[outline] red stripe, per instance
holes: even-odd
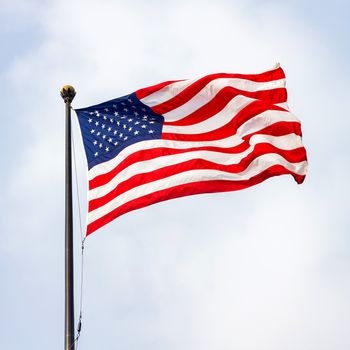
[[[216,96],[206,104],[201,107],[189,115],[177,121],[165,121],[164,125],[184,126],[198,123],[208,119],[214,115],[218,113],[236,96],[241,95],[251,98],[259,100],[263,100],[269,104],[273,104],[282,103],[287,101],[287,93],[285,88],[278,88],[271,90],[266,90],[253,92],[249,92],[241,90],[229,86],[222,89],[218,92]]]
[[[210,146],[196,147],[189,148],[183,149],[177,149],[173,148],[161,147],[153,149],[147,149],[138,151],[132,154],[126,158],[108,173],[102,174],[96,177],[89,181],[89,189],[91,190],[98,187],[104,185],[110,181],[120,172],[132,164],[164,156],[173,155],[189,152],[196,151],[210,151],[226,153],[240,153],[249,147],[249,144],[243,141],[242,143],[236,146],[227,148]]]
[[[223,180],[209,181],[205,181],[190,183],[169,188],[149,194],[131,201],[124,204],[97,220],[91,223],[87,227],[87,235],[89,235],[101,227],[118,217],[130,211],[142,208],[146,206],[171,199],[192,195],[204,193],[225,192],[239,190],[255,185],[271,177],[286,174],[292,175],[297,183],[300,184],[304,181],[305,176],[298,175],[279,165],[275,165],[267,169],[261,173],[247,180],[239,181],[227,181]]]
[[[240,78],[257,82],[267,82],[284,78],[285,76],[283,70],[280,68],[278,69],[260,74],[252,75],[237,74],[233,74],[221,73],[208,75],[204,77],[197,80],[189,86],[172,98],[156,106],[152,107],[152,109],[155,113],[162,114],[166,113],[174,109],[187,102],[191,99],[209,83],[214,79],[223,78]]]
[[[293,133],[297,135],[301,136],[300,122],[278,122],[261,130],[246,136],[242,139],[247,142],[242,142],[241,144],[234,147],[227,147],[229,148],[211,146],[195,147],[184,149],[176,149],[164,147],[161,147],[153,149],[147,149],[138,151],[130,155],[109,172],[104,174],[99,175],[89,181],[89,189],[91,190],[107,183],[113,179],[118,173],[130,165],[135,163],[152,159],[163,156],[172,155],[189,152],[203,150],[226,153],[238,153],[242,152],[249,147],[249,141],[252,136],[258,134],[264,134],[274,136],[281,136]]]
[[[244,108],[236,114],[230,122],[217,129],[205,133],[197,134],[184,134],[166,133],[162,133],[162,139],[170,140],[185,141],[210,141],[222,139],[226,138],[232,135],[236,134],[238,128],[244,123],[250,119],[266,111],[271,110],[286,111],[283,108],[275,105],[269,104],[263,101],[258,100],[251,103]]]
[[[265,154],[272,153],[279,154],[289,162],[292,163],[297,163],[305,160],[306,155],[303,147],[291,150],[282,150],[275,147],[270,144],[264,143],[260,144],[257,144],[252,151],[237,164],[232,164],[224,165],[198,158],[193,159],[172,165],[166,166],[156,170],[146,173],[140,173],[120,183],[111,191],[102,197],[94,199],[89,202],[89,212],[90,212],[104,205],[125,192],[142,184],[150,183],[173,175],[192,170],[216,170],[231,173],[239,173],[245,170],[255,158]]]
[[[161,89],[166,86],[176,82],[182,81],[184,80],[175,80],[171,81],[166,81],[152,86],[140,89],[135,92],[138,99],[141,99]]]

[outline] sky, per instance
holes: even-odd
[[[350,6],[347,1],[202,1],[22,0],[0,1],[0,54],[1,132],[0,143],[3,167],[1,172],[0,221],[0,349],[62,349],[64,342],[64,104],[59,94],[62,85],[72,84],[78,92],[72,106],[77,108],[96,104],[166,80],[193,78],[216,72],[248,73],[263,72],[279,61],[286,74],[290,109],[301,119],[304,143],[308,153],[309,171],[304,183],[298,186],[290,176],[276,177],[243,191],[186,197],[161,203],[124,215],[87,238],[85,250],[83,301],[83,326],[78,349],[227,350],[344,350],[350,348],[350,243],[348,206],[350,191],[348,179],[350,141],[348,135],[350,125],[347,103],[349,96],[350,26],[348,20]],[[74,123],[78,191],[75,189],[75,229],[76,317],[79,311],[80,295],[80,229],[77,191],[83,220],[86,206],[84,154],[78,132]]]

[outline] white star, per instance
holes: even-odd
[[[95,130],[93,129],[92,128],[90,132],[91,134],[95,133]]]
[[[97,132],[96,136],[97,135],[98,137],[101,133],[102,132]]]
[[[103,109],[107,112],[110,110],[107,108]]]
[[[112,138],[109,138],[108,141],[109,142],[111,143],[112,142]]]
[[[119,136],[119,138],[122,138],[123,137],[123,133],[120,133]]]
[[[117,140],[114,144],[116,147],[118,144]]]
[[[109,151],[109,147],[107,147],[105,149],[107,153]]]
[[[105,128],[105,124],[102,124],[101,128],[104,129]]]
[[[150,121],[149,124],[154,124],[154,121]]]
[[[88,122],[91,123],[92,121],[91,117],[90,119],[89,117]]]
[[[146,114],[144,114],[143,118],[146,119],[147,119],[148,115]]]
[[[133,128],[131,127],[130,126],[128,130],[129,132],[132,131]]]
[[[136,106],[133,105],[132,108],[135,109],[136,109]]]
[[[140,126],[142,127],[140,128],[144,128],[143,129],[148,127],[144,124]]]
[[[122,109],[126,112],[128,112],[128,109],[126,108]]]
[[[106,137],[106,135],[103,135],[102,138],[105,139]]]
[[[140,121],[137,121],[133,124],[137,125],[140,124]]]
[[[117,125],[120,126],[120,122],[118,121],[117,120]]]
[[[127,127],[124,123],[123,128],[124,129],[128,128]]]
[[[131,102],[133,101],[129,98],[128,97],[128,102],[132,103]]]
[[[112,128],[110,126],[107,130],[110,132]]]
[[[123,102],[120,103],[125,106],[125,103]]]
[[[97,122],[96,120],[95,125],[98,126],[99,124],[98,120]]]
[[[140,132],[136,130],[134,133],[134,135],[138,135],[139,133]]]
[[[119,113],[118,112],[114,112],[115,117],[116,116],[119,116]]]
[[[116,129],[113,133],[113,135],[116,135],[117,133]]]
[[[98,110],[95,110],[94,112],[97,116],[99,114]]]
[[[114,120],[111,118],[110,119],[110,123],[113,123]]]
[[[98,152],[95,152],[94,155],[96,158],[98,156]]]
[[[102,119],[107,120],[107,117],[105,116],[102,117],[104,118]]]
[[[144,108],[140,109],[145,112],[147,110]]]
[[[102,148],[102,143],[100,143],[99,146],[99,148]]]
[[[131,118],[127,120],[129,121],[127,122],[132,122],[134,120]]]
[[[149,130],[149,132],[148,130],[149,134],[153,134],[154,132],[154,130]]]
[[[124,139],[125,142],[128,138],[128,136],[125,136]]]
[[[138,112],[135,111],[134,114],[136,116],[138,116]]]
[[[117,108],[118,107],[114,104],[113,103],[113,108]]]
[[[92,115],[95,113],[93,112],[88,113],[91,115]]]
[[[93,143],[94,145],[98,145],[96,144],[98,143],[96,139]]]

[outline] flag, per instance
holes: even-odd
[[[306,152],[302,143],[300,122],[288,109],[285,75],[280,66],[260,74],[231,74],[223,73],[207,75],[198,79],[169,81],[141,89],[128,95],[93,106],[76,110],[82,135],[88,166],[88,199],[87,236],[123,214],[161,201],[194,194],[240,190],[257,184],[273,176],[291,174],[299,185],[303,182],[307,168]]]

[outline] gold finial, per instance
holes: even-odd
[[[64,100],[65,103],[71,103],[74,98],[76,94],[76,92],[73,86],[69,85],[64,85],[66,86],[63,86],[60,92],[61,96]]]

